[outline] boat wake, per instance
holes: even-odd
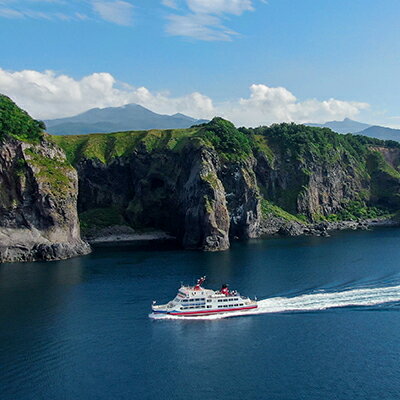
[[[258,307],[256,310],[231,312],[222,314],[205,316],[187,317],[156,314],[153,313],[148,316],[153,319],[206,320],[210,320],[247,315],[252,315],[272,313],[295,312],[302,312],[324,310],[334,308],[357,306],[373,306],[387,303],[400,302],[400,286],[393,286],[389,287],[352,289],[336,292],[321,292],[301,295],[293,297],[275,297],[258,301]]]

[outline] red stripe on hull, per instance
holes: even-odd
[[[173,312],[167,314],[171,315],[198,315],[204,315],[218,313],[230,312],[244,310],[246,310],[255,309],[259,307],[256,305],[257,306],[241,307],[242,308],[228,309],[210,310],[186,312],[181,312],[175,313]]]

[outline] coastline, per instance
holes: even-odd
[[[272,218],[263,223],[256,238],[267,238],[273,236],[291,237],[292,236],[320,236],[329,237],[331,232],[345,230],[365,230],[377,227],[392,227],[399,226],[400,223],[392,218],[379,218],[354,221],[329,222],[325,221],[316,223],[302,224],[296,221],[286,221],[279,218]],[[92,230],[84,236],[84,240],[92,245],[101,244],[108,244],[130,242],[158,242],[173,241],[177,240],[175,237],[161,230],[147,231],[145,232],[137,231],[128,226],[121,226],[117,225],[97,230]]]
[[[377,218],[360,220],[352,221],[354,220],[334,222],[325,221],[313,223],[302,223],[295,221],[286,221],[279,218],[273,218],[265,222],[260,228],[261,236],[264,237],[279,235],[280,236],[299,236],[303,235],[308,236],[323,236],[328,237],[332,231],[351,230],[365,230],[377,227],[392,227],[399,226],[400,222],[391,217],[389,218]]]
[[[163,231],[159,230],[149,231],[143,232],[137,231],[128,226],[117,225],[97,230],[92,230],[83,237],[90,244],[105,244],[127,242],[156,241],[169,241],[176,240],[175,237]]]

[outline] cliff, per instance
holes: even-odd
[[[80,238],[80,225],[85,235],[93,237],[100,229],[109,232],[140,232],[152,230],[163,231],[177,238],[185,248],[215,251],[228,249],[233,239],[246,239],[268,234],[294,235],[303,234],[325,234],[328,229],[366,227],[364,221],[390,217],[400,210],[400,143],[358,136],[337,134],[331,130],[292,124],[280,124],[253,129],[235,128],[233,124],[220,118],[187,129],[142,131],[84,135],[50,136],[43,132],[43,123],[32,119],[5,96],[0,96],[0,262],[62,259],[90,252],[90,247]]]
[[[160,130],[52,137],[52,140],[64,149],[70,162],[78,170],[79,184],[78,208],[85,231],[105,226],[126,224],[136,229],[161,229],[177,237],[186,249],[223,250],[228,248],[233,238],[244,239],[273,233],[292,234],[318,232],[322,223],[383,217],[395,213],[399,208],[400,175],[398,169],[400,163],[399,144],[358,136],[337,134],[328,129],[315,128],[292,124],[283,124],[253,129],[236,129],[231,123],[219,117],[208,123],[181,130]]]
[[[91,249],[80,237],[80,230],[77,212],[78,182],[77,172],[66,159],[64,152],[53,143],[47,140],[43,130],[43,124],[31,118],[8,98],[0,95],[0,262],[48,260],[64,259],[77,255],[87,254]]]

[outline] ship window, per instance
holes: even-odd
[[[243,306],[243,303],[241,303],[240,306]]]
[[[211,308],[211,305],[207,305],[207,308]]]
[[[225,302],[226,302],[229,300],[227,299],[222,300]]]
[[[207,302],[211,302],[212,300],[211,299],[207,299]]]

